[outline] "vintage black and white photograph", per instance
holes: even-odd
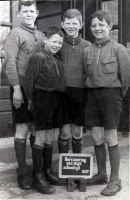
[[[130,41],[130,0],[11,0],[9,1],[0,1],[0,199],[21,199],[66,200],[130,200],[130,184],[129,173],[130,167],[129,163],[130,159],[129,149],[130,131]]]

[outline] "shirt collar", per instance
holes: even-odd
[[[28,27],[22,24],[21,23],[20,27],[25,30],[29,32],[34,33],[35,30],[37,30],[36,24],[34,27]]]

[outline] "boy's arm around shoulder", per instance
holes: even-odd
[[[129,56],[126,48],[122,45],[120,45],[118,51],[117,56],[119,69],[121,82],[122,88],[122,97],[125,97],[125,95],[130,85],[130,56]]]
[[[4,69],[9,81],[13,88],[14,85],[18,85],[20,83],[19,79],[16,65],[17,61],[17,59],[20,47],[20,43],[19,32],[18,33],[17,29],[15,29],[11,31],[7,37],[5,45],[5,69]]]
[[[34,55],[34,56],[30,58],[27,69],[23,82],[23,86],[25,94],[28,100],[31,101],[33,96],[33,89],[34,83],[38,75],[39,69],[39,59],[37,55]]]

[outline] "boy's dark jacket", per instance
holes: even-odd
[[[83,64],[83,54],[84,48],[89,46],[91,44],[90,42],[85,40],[79,35],[79,36],[75,38],[71,38],[67,36],[64,37],[64,40],[63,45],[60,51],[60,54],[63,66],[64,71],[65,81],[67,87],[71,87],[84,88],[85,74]]]
[[[53,55],[44,49],[41,49],[43,50],[37,53],[30,59],[26,74],[24,78],[23,85],[24,91],[28,100],[32,100],[33,96],[33,91],[41,92],[44,91],[57,91],[61,92],[65,91],[65,84],[63,72],[63,69],[61,61],[58,56],[57,54]]]
[[[130,84],[130,59],[127,52],[126,48],[123,45],[116,42],[110,40],[105,46],[101,47],[99,47],[94,44],[84,49],[84,64],[85,68],[86,76],[85,86],[89,88],[98,88],[102,87],[109,88],[118,88],[116,87],[122,88],[122,97],[124,97]]]

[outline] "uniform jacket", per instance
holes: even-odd
[[[35,92],[50,91],[58,91],[62,92],[65,91],[65,83],[63,74],[63,70],[61,61],[57,55],[54,55],[54,56],[44,49],[43,50],[37,53],[30,59],[28,67],[23,83],[24,91],[28,100],[32,100],[34,90]]]
[[[75,87],[82,88],[86,87],[84,86],[85,74],[83,64],[83,51],[85,47],[88,47],[91,43],[85,40],[83,40],[81,36],[79,36],[76,38],[71,38],[65,35],[63,45],[61,50],[60,51],[61,58],[63,65],[65,78],[66,86],[71,87]]]
[[[130,59],[129,57],[126,49],[123,45],[116,42],[110,40],[105,46],[101,47],[94,44],[84,49],[84,64],[86,76],[85,86],[89,88],[100,88],[98,87],[112,88],[121,87],[122,89],[122,97],[124,97],[128,88],[130,84]]]

